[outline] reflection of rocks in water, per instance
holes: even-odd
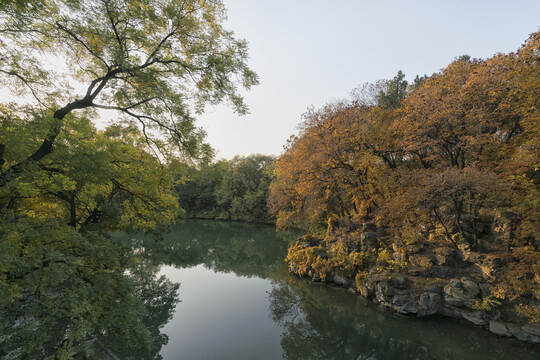
[[[274,282],[273,289],[269,294],[271,318],[284,328],[281,343],[287,358],[297,359],[479,359],[531,358],[531,351],[528,347],[513,343],[505,344],[492,335],[470,329],[464,329],[458,321],[436,318],[427,319],[399,318],[390,313],[383,312],[365,299],[352,296],[342,289],[314,283],[293,277],[286,277]]]
[[[275,282],[270,296],[270,308],[272,318],[282,326],[284,330],[281,343],[287,358],[294,359],[419,359],[433,359],[417,341],[396,339],[380,333],[381,326],[372,324],[351,314],[348,302],[341,304],[326,298],[324,289],[316,289],[317,285],[289,284],[285,281]]]

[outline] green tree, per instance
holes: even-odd
[[[218,204],[222,207],[226,218],[233,220],[241,220],[253,222],[270,222],[271,218],[268,213],[266,204],[267,204],[270,183],[272,179],[272,165],[275,159],[271,156],[257,154],[246,157],[236,157],[231,160],[228,167],[224,173],[222,182],[220,186],[216,191],[216,196]]]
[[[104,131],[97,131],[87,118],[71,116],[66,121],[64,131],[59,135],[55,152],[40,162],[39,166],[25,172],[18,180],[0,189],[0,203],[15,215],[25,215],[47,219],[53,218],[64,222],[75,228],[82,227],[86,229],[95,223],[103,230],[119,229],[157,230],[173,222],[178,212],[178,202],[172,191],[173,182],[167,166],[160,164],[158,160],[148,152],[144,136],[135,127],[115,125],[111,126]],[[31,130],[32,126],[26,127],[6,126],[0,141],[9,142],[18,138],[17,131]],[[16,158],[18,154],[8,153],[8,159]]]
[[[186,216],[192,218],[219,218],[223,208],[217,203],[216,194],[216,189],[220,187],[226,170],[228,166],[228,160],[221,160],[216,162],[199,164],[195,165],[183,164],[179,170],[177,184],[175,188],[178,194],[181,207],[186,211]]]
[[[52,356],[58,359],[71,359],[76,354],[78,345],[94,338],[105,344],[111,336],[118,341],[114,346],[129,348],[138,353],[138,358],[155,358],[167,338],[157,334],[172,312],[176,301],[178,285],[156,278],[155,273],[141,272],[140,267],[119,243],[95,232],[78,233],[74,229],[52,221],[43,222],[39,220],[26,218],[18,221],[0,219],[0,315],[3,325],[0,331],[0,356],[4,359],[40,359]],[[148,307],[164,304],[165,318],[153,319],[148,316]],[[163,295],[153,302],[137,294],[151,288],[158,288]],[[126,275],[126,268],[130,270],[131,275]]]
[[[119,116],[136,122],[154,148],[161,149],[163,144],[155,139],[157,134],[165,135],[171,144],[188,156],[198,156],[210,148],[201,145],[204,133],[194,125],[193,111],[203,111],[205,105],[229,101],[239,113],[246,113],[246,107],[237,91],[238,85],[248,88],[257,83],[257,75],[246,65],[247,53],[246,43],[234,38],[232,32],[225,30],[221,25],[225,16],[225,10],[220,0],[168,0],[164,1],[146,0],[62,0],[40,1],[22,1],[0,8],[1,79],[14,93],[28,91],[35,101],[31,102],[32,113],[25,112],[25,120],[38,116],[48,123],[48,131],[41,140],[41,144],[27,153],[25,157],[16,163],[4,162],[0,178],[0,188],[20,176],[24,169],[50,154],[58,136],[64,128],[66,116],[75,110],[95,108],[117,111]],[[59,74],[46,64],[51,58],[66,65],[54,69],[65,72]],[[73,89],[69,84],[75,82],[81,85]]]
[[[386,82],[386,89],[380,91],[376,98],[378,105],[379,105],[385,108],[394,109],[400,107],[401,102],[405,97],[407,93],[408,82],[405,79],[405,75],[400,69],[397,74],[393,79]]]
[[[95,230],[159,230],[175,219],[179,199],[172,195],[171,168],[181,160],[208,157],[213,151],[204,141],[205,132],[195,126],[193,113],[203,112],[205,105],[227,102],[240,114],[248,111],[237,88],[248,88],[257,83],[257,76],[247,65],[247,45],[221,26],[227,14],[220,0],[0,0],[0,82],[9,91],[12,100],[0,103],[0,316],[4,326],[0,335],[0,358],[73,358],[78,344],[94,338],[103,343],[114,338],[119,349],[135,349],[138,358],[159,358],[159,349],[166,339],[158,330],[170,315],[176,301],[176,285],[155,277],[156,269],[143,269],[129,247],[122,246]],[[114,124],[103,131],[96,130],[92,123],[98,116],[98,110],[113,112]],[[160,317],[151,320],[146,313],[147,307],[159,307]],[[158,289],[159,299],[150,299],[147,289]],[[128,341],[121,347],[116,339]]]

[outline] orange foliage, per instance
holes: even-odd
[[[377,218],[381,225],[411,224],[416,232],[429,236],[430,229],[438,228],[444,238],[455,243],[461,239],[475,246],[475,230],[466,233],[463,229],[481,218],[492,218],[495,210],[516,212],[519,218],[517,235],[534,240],[538,235],[540,212],[540,32],[532,35],[516,53],[498,54],[488,60],[470,59],[467,55],[457,59],[446,68],[412,87],[397,108],[375,105],[369,101],[331,103],[318,110],[311,109],[304,116],[298,136],[292,138],[278,162],[269,200],[271,211],[276,214],[279,227],[290,227],[322,229],[330,217]]]

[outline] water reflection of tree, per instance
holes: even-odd
[[[269,277],[279,265],[283,265],[289,238],[295,236],[276,232],[274,226],[218,221],[197,221],[187,220],[157,242],[152,238],[141,236],[132,236],[122,235],[126,243],[132,242],[135,251],[142,254],[156,265],[168,265],[182,268],[195,266],[201,264],[210,269],[223,273],[233,272],[240,276],[255,276],[263,278]]]
[[[380,318],[366,322],[362,316],[354,315],[356,298],[347,294],[338,301],[332,298],[328,288],[317,286],[290,276],[283,261],[288,241],[295,235],[286,235],[280,240],[273,227],[225,222],[209,221],[187,221],[157,242],[150,238],[129,236],[125,241],[134,244],[133,250],[155,265],[164,264],[179,267],[189,267],[201,264],[216,271],[225,272],[233,272],[240,276],[254,276],[272,279],[274,283],[273,291],[269,295],[272,319],[284,328],[281,344],[288,359],[338,359],[401,358],[432,359],[422,349],[419,343],[412,340],[403,341],[385,335],[381,329]]]
[[[79,233],[73,229],[54,222],[39,222],[26,218],[16,222],[0,222],[0,238],[5,240],[0,256],[0,359],[41,359],[53,357],[60,359],[70,358],[87,344],[96,340],[114,350],[131,349],[135,356],[121,356],[126,359],[150,359],[159,358],[159,351],[168,338],[159,331],[171,316],[178,298],[177,293],[178,286],[165,279],[156,276],[158,269],[155,265],[137,257],[113,239],[96,232]]]
[[[124,338],[132,336],[130,328],[124,328],[117,332],[111,334],[107,339],[103,341],[109,348],[114,349],[115,354],[120,358],[125,360],[134,359],[161,359],[159,353],[163,345],[167,344],[168,340],[167,336],[159,331],[169,322],[173,315],[175,307],[179,300],[178,295],[179,284],[173,283],[164,276],[158,276],[159,267],[156,266],[144,259],[138,257],[137,266],[131,269],[131,277],[135,282],[135,294],[144,307],[144,311],[140,321],[146,334],[147,342],[134,348],[130,342],[126,342]]]
[[[184,225],[176,228],[159,242],[149,238],[123,236],[124,240],[134,246],[132,250],[148,261],[148,267],[165,264],[177,267],[190,267],[200,264],[220,272],[233,272],[240,276],[256,276],[273,280],[273,289],[269,294],[271,318],[283,328],[281,344],[286,358],[293,359],[450,359],[477,359],[479,354],[494,358],[510,358],[515,354],[515,358],[527,358],[527,349],[506,348],[499,346],[500,340],[482,338],[482,334],[446,320],[442,324],[426,319],[401,319],[392,314],[382,312],[366,300],[347,293],[344,289],[333,288],[326,284],[317,284],[289,275],[284,260],[288,237],[280,240],[272,227],[235,223],[207,221],[187,221]],[[166,323],[166,311],[161,317],[156,315],[156,324]],[[167,303],[167,296],[162,296],[163,304]]]
[[[330,297],[329,292],[305,281],[298,281],[298,279],[284,279],[274,282],[273,290],[269,293],[271,317],[284,328],[281,343],[287,358],[294,359],[429,359],[435,358],[425,352],[421,344],[413,341],[405,341],[390,337],[381,331],[385,327],[369,319],[358,317],[351,309],[355,308],[351,301],[342,302]],[[357,300],[350,296],[351,300]]]
[[[382,311],[373,304],[362,298],[349,294],[343,289],[315,283],[289,275],[284,271],[274,278],[273,289],[269,294],[270,306],[270,317],[284,328],[281,343],[286,358],[293,359],[458,359],[506,359],[511,358],[528,359],[539,358],[529,346],[512,342],[506,342],[495,336],[478,329],[467,327],[458,321],[452,321],[446,318],[401,318],[393,314]]]

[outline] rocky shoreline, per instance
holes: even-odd
[[[303,235],[288,252],[289,272],[316,281],[331,283],[346,287],[353,293],[370,299],[384,308],[405,315],[421,317],[437,314],[466,320],[499,336],[510,337],[532,344],[540,344],[540,323],[526,323],[512,312],[508,300],[498,296],[494,292],[508,262],[520,260],[501,256],[495,251],[472,251],[466,246],[453,247],[449,245],[424,243],[409,245],[392,242],[392,246],[384,248],[384,237],[369,223],[360,224],[341,220],[329,224],[327,235],[323,239]],[[383,250],[388,258],[384,266],[374,258],[380,258]],[[342,251],[341,262],[336,260],[338,251]],[[532,297],[537,289],[531,289],[531,294],[523,295]]]

